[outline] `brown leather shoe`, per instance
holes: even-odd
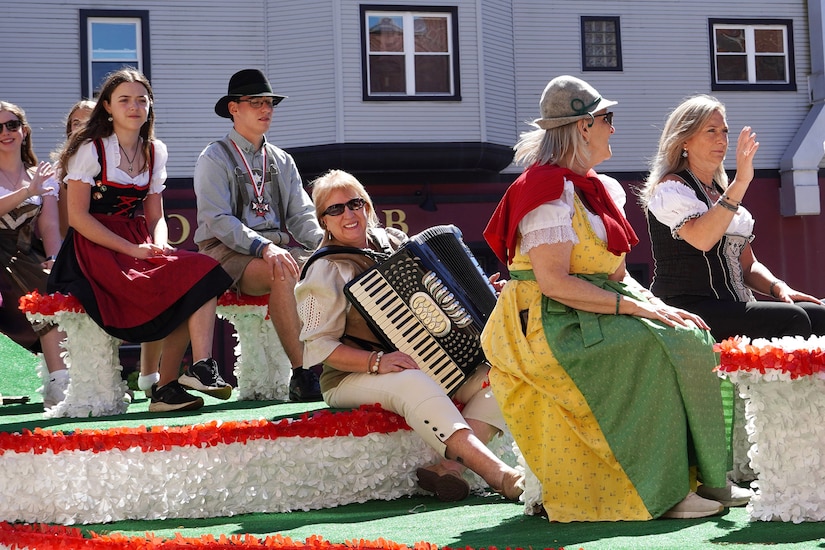
[[[469,494],[469,485],[458,472],[452,471],[438,464],[424,468],[418,468],[416,472],[418,479],[418,484],[421,489],[435,494],[438,499],[442,501],[449,502],[459,501],[465,499]]]
[[[512,468],[510,471],[504,472],[498,488],[494,488],[494,490],[509,500],[518,501],[524,490],[524,475],[516,470]]]

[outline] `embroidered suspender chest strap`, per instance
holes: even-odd
[[[269,210],[269,203],[263,200],[263,192],[266,179],[267,168],[265,165],[260,185],[254,180],[254,176],[243,154],[238,150],[236,145],[232,142],[236,151],[235,151],[222,139],[215,142],[221,146],[229,159],[233,160],[235,165],[233,170],[239,187],[238,191],[241,195],[235,204],[234,216],[243,221],[243,209],[247,201],[257,215],[262,216]],[[281,193],[279,174],[271,151],[267,154],[266,144],[264,151],[264,162],[267,163],[267,156],[273,157],[269,168],[270,180],[276,188],[270,190],[270,196],[277,202],[280,227],[274,229],[278,231],[287,232],[286,219],[283,203],[284,198]],[[245,185],[247,178],[253,187],[256,197],[250,197]]]

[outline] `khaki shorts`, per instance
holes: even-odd
[[[221,267],[229,274],[233,281],[231,288],[234,292],[239,292],[238,284],[246,268],[252,260],[258,258],[251,255],[238,252],[228,247],[216,238],[211,238],[198,243],[199,252],[211,257],[220,263]],[[309,257],[310,253],[299,247],[293,247],[287,249],[296,261],[300,269]]]

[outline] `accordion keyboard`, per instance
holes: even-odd
[[[466,375],[451,358],[447,352],[419,319],[407,303],[390,285],[378,270],[374,270],[349,289],[354,299],[362,303],[366,314],[378,327],[385,337],[399,350],[411,356],[413,360],[449,394],[459,387],[464,380]]]

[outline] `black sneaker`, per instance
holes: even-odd
[[[205,360],[199,361],[190,367],[186,368],[183,374],[179,377],[178,382],[187,388],[202,392],[219,399],[226,400],[231,396],[232,391],[232,387],[223,380],[218,370],[217,362],[214,359],[210,358]]]
[[[289,385],[289,400],[292,402],[308,402],[323,401],[318,375],[313,370],[305,369],[302,366],[297,368],[293,368]]]
[[[183,386],[177,381],[173,381],[159,388],[156,383],[151,389],[151,396],[149,408],[149,412],[161,412],[195,410],[200,408],[205,404],[202,398],[193,396],[187,393]]]

